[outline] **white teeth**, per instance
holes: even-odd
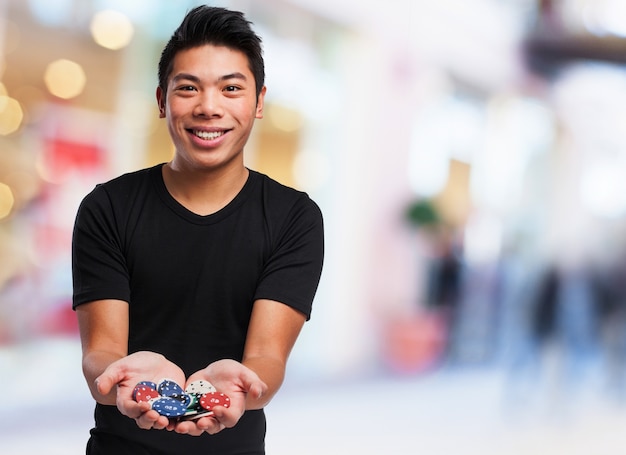
[[[213,140],[219,137],[225,133],[221,132],[217,132],[197,131],[193,131],[196,136],[206,140]]]

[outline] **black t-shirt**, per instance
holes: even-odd
[[[222,358],[241,360],[252,306],[256,299],[271,299],[290,306],[310,317],[312,302],[319,282],[323,258],[323,225],[320,209],[306,194],[284,186],[264,175],[251,170],[247,182],[233,201],[216,213],[206,216],[195,215],[173,199],[166,189],[162,176],[162,164],[154,167],[127,174],[96,187],[81,203],[74,228],[73,253],[74,306],[101,299],[117,299],[129,302],[129,353],[146,350],[160,353],[181,367],[187,376]],[[90,443],[94,449],[118,440],[115,453],[124,453],[123,448],[135,443],[145,446],[148,453],[177,454],[191,449],[198,453],[263,453],[265,422],[263,411],[248,411],[237,425],[214,436],[205,435],[196,438],[164,431],[140,430],[133,420],[121,415],[115,407],[96,405],[96,423]],[[137,447],[131,453],[142,453]]]

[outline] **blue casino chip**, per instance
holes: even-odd
[[[183,394],[175,394],[168,396],[171,398],[181,402],[185,408],[189,408],[189,407],[192,402],[192,398],[189,394],[185,393],[181,393]]]
[[[170,418],[174,418],[182,416],[187,412],[187,407],[180,401],[173,398],[167,397],[162,397],[153,401],[152,405],[152,409],[156,411],[161,415]]]
[[[157,390],[161,396],[170,397],[176,395],[184,395],[184,390],[177,383],[173,381],[168,379],[164,379],[157,385]]]

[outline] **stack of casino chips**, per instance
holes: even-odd
[[[230,407],[230,399],[226,394],[217,392],[215,387],[208,381],[200,380],[190,383],[185,390],[173,380],[163,379],[157,384],[150,381],[141,381],[135,387],[133,393],[133,399],[138,402],[149,402],[152,408],[162,415],[172,419],[190,420],[213,414],[213,407],[217,406]]]

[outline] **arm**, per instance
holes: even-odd
[[[246,409],[259,409],[267,405],[279,389],[283,382],[288,358],[306,319],[305,315],[288,306],[278,302],[267,300],[257,300],[254,305],[248,332],[242,363],[255,372],[267,385],[267,391],[261,396],[248,395],[246,401]]]
[[[127,356],[128,336],[128,303],[118,300],[100,300],[78,306],[77,311],[83,354],[83,371],[92,395],[97,402],[104,405],[116,405],[121,413],[136,420],[138,427],[145,429],[162,429],[169,426],[169,420],[151,409],[150,404],[145,402],[137,403],[131,396],[136,384],[143,380],[152,380],[156,382],[163,378],[170,378],[184,385],[184,374],[181,369],[159,354],[151,352],[137,352]]]
[[[207,379],[220,391],[226,393],[232,399],[230,408],[216,407],[213,416],[199,419],[194,422],[182,422],[176,425],[176,432],[197,435],[205,431],[212,434],[235,425],[246,410],[260,409],[269,403],[282,384],[289,355],[306,319],[305,315],[284,304],[269,300],[257,300],[254,305],[248,330],[242,363],[227,359],[215,362],[190,377],[189,382],[202,378]]]
[[[76,310],[78,319],[83,356],[82,361],[83,372],[93,398],[100,404],[109,405],[116,405],[116,391],[114,387],[105,395],[100,392],[96,384],[96,380],[105,370],[111,364],[127,355],[128,335],[128,303],[117,300],[100,300],[78,306]]]

